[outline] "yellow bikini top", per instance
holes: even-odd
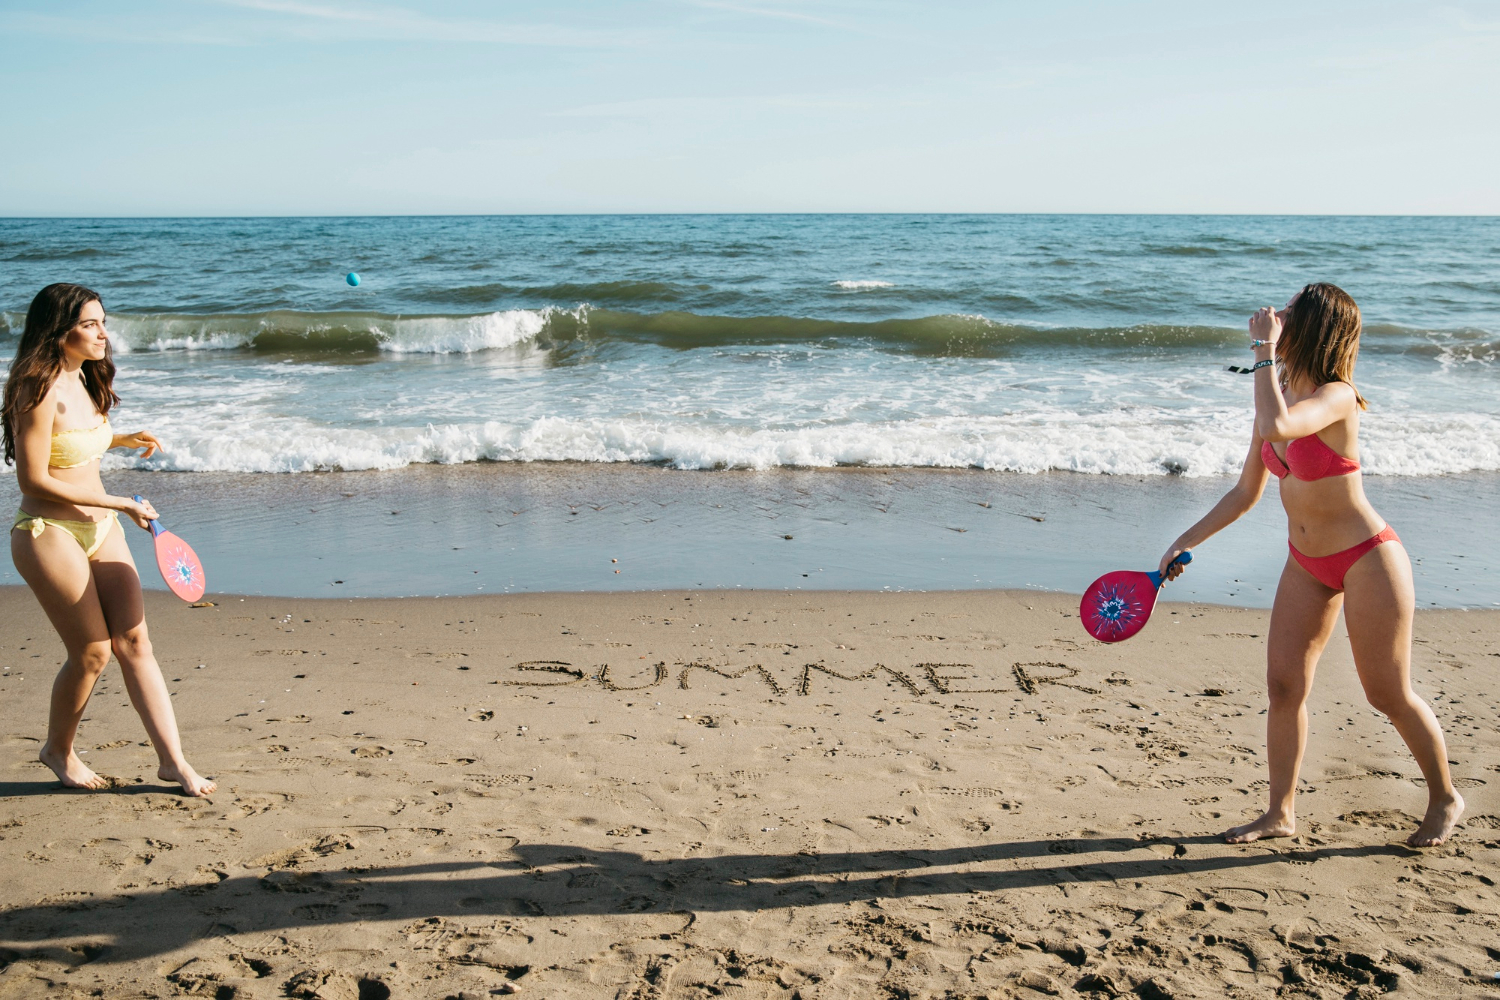
[[[106,416],[96,427],[68,430],[52,434],[49,466],[55,468],[72,468],[85,465],[102,457],[111,445],[114,434]]]

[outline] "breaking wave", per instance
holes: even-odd
[[[1095,474],[1212,476],[1237,473],[1244,459],[1249,410],[1171,415],[1153,408],[1132,415],[1056,411],[1005,416],[936,418],[782,428],[731,426],[676,419],[547,416],[522,420],[401,427],[337,427],[302,419],[268,417],[221,427],[215,422],[174,425],[167,413],[158,430],[167,450],[145,462],[111,452],[106,467],[200,472],[301,472],[390,469],[416,464],[454,464],[479,461],[532,462],[658,463],[682,469],[874,467],[970,468],[1025,473],[1064,471]],[[1362,429],[1364,471],[1376,475],[1426,475],[1500,470],[1500,418],[1468,414],[1371,416]]]
[[[1048,348],[1174,349],[1243,347],[1244,331],[1217,326],[1166,324],[1094,327],[1044,326],[1004,322],[969,313],[861,321],[773,315],[761,316],[706,315],[680,311],[638,312],[598,308],[585,304],[569,309],[550,307],[452,315],[395,315],[371,312],[310,312],[286,310],[244,314],[111,314],[109,330],[117,351],[248,350],[278,353],[297,352],[427,354],[473,353],[536,342],[543,346],[576,342],[647,342],[678,349],[743,345],[869,343],[917,354],[984,357]],[[1374,323],[1365,329],[1362,349],[1373,354],[1405,354],[1450,363],[1491,363],[1500,359],[1500,337],[1481,329],[1429,330]],[[17,337],[24,323],[23,313],[0,313],[0,337]]]
[[[445,354],[466,353],[510,347],[533,339],[541,333],[556,310],[515,310],[460,316],[394,316],[372,313],[320,313],[281,311],[247,315],[115,314],[109,318],[110,337],[117,351],[224,350],[247,349],[275,352],[307,351]]]
[[[277,311],[253,314],[111,314],[108,327],[117,351],[224,350],[425,353],[464,353],[512,347],[530,341],[560,342],[617,340],[654,343],[681,349],[738,345],[848,341],[871,342],[921,353],[979,355],[1035,347],[1084,346],[1117,347],[1176,347],[1217,346],[1237,342],[1238,332],[1208,326],[1144,325],[1125,327],[1044,327],[998,322],[979,315],[952,314],[862,322],[785,316],[746,317],[675,312],[638,313],[581,306],[574,309],[520,309],[465,315],[402,316],[375,313]],[[24,317],[6,314],[0,332],[18,334]]]

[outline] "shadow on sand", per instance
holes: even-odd
[[[0,781],[0,799],[33,797],[43,795],[96,795],[101,794],[124,795],[155,794],[182,795],[182,789],[177,785],[154,779],[129,783],[120,782],[102,790],[71,788],[63,786],[60,781]]]
[[[240,876],[217,870],[218,882],[126,894],[104,899],[73,899],[10,907],[0,913],[0,961],[45,957],[73,965],[101,958],[127,960],[163,954],[207,938],[364,921],[421,921],[436,917],[548,917],[748,911],[910,897],[1011,891],[1069,883],[1141,882],[1166,876],[1201,875],[1331,859],[1406,855],[1397,845],[1310,849],[1282,846],[1228,847],[1212,836],[1148,841],[1124,838],[1024,841],[942,849],[782,855],[751,854],[656,860],[629,851],[595,851],[571,845],[518,844],[493,859],[322,871],[295,866]]]

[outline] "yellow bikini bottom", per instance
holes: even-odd
[[[72,536],[84,550],[86,557],[92,557],[107,539],[111,529],[118,521],[116,512],[110,510],[107,517],[99,521],[81,521],[43,518],[18,510],[12,529],[29,531],[33,538],[39,537],[47,526],[53,526]]]

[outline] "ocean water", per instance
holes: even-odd
[[[1363,423],[1363,460],[1370,475],[1421,476],[1500,470],[1500,219],[1060,216],[834,216],[0,220],[0,363],[8,363],[31,296],[48,281],[77,280],[102,292],[120,364],[118,426],[154,429],[167,449],[149,461],[111,454],[105,468],[246,474],[385,469],[432,463],[561,461],[655,463],[686,469],[881,466],[1202,477],[1234,473],[1244,458],[1251,414],[1251,380],[1223,370],[1248,358],[1244,320],[1260,304],[1281,304],[1306,281],[1333,280],[1359,301],[1367,324],[1357,379],[1372,406]]]

